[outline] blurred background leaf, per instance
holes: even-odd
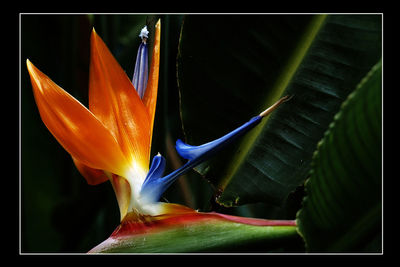
[[[381,56],[381,15],[286,15],[252,16],[186,16],[182,27],[178,58],[178,81],[181,97],[181,112],[187,144],[196,145],[202,144],[221,136],[237,127],[262,111],[284,95],[294,95],[292,99],[284,104],[275,112],[237,143],[197,170],[215,186],[217,202],[227,207],[259,202],[282,207],[280,215],[285,214],[287,198],[292,192],[301,192],[301,186],[307,177],[312,156],[317,144],[344,100],[364,75]],[[296,215],[291,208],[288,220]]]
[[[382,66],[380,61],[358,85],[356,90],[346,100],[319,144],[318,149],[314,155],[309,179],[306,184],[307,195],[297,219],[300,231],[305,239],[307,250],[314,252],[321,252],[325,251],[336,252],[382,252],[382,246],[382,152]]]

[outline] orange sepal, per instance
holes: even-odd
[[[139,164],[143,168],[148,168],[149,162],[150,141],[151,137],[149,116],[145,107],[128,77],[102,40],[93,29],[91,39],[91,52],[90,67],[89,90],[89,108],[104,125],[112,132],[126,157],[130,161],[134,161]]]
[[[76,167],[80,173],[86,180],[89,185],[95,185],[100,184],[108,180],[109,179],[105,174],[103,170],[94,169],[89,167],[73,157],[72,158],[74,163]]]
[[[95,169],[100,169],[115,173],[122,175],[126,175],[128,164],[114,137],[92,113],[78,101],[55,83],[38,69],[27,59],[27,66],[31,79],[35,99],[42,121],[57,140],[71,156],[83,164]]]

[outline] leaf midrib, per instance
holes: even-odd
[[[282,95],[292,80],[301,63],[304,59],[308,51],[325,21],[327,15],[317,15],[312,20],[300,40],[299,44],[294,51],[288,62],[277,79],[265,104],[265,107],[269,107],[279,99]],[[242,152],[235,155],[233,159],[227,168],[227,173],[225,177],[221,179],[218,185],[219,190],[224,190],[247,157],[262,130],[265,126],[270,116],[268,116],[254,129],[247,136],[241,143],[240,146]]]

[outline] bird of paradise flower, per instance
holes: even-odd
[[[253,128],[282,103],[288,100],[287,96],[282,98],[273,105],[238,128],[218,139],[199,146],[191,146],[179,140],[176,143],[177,152],[188,161],[183,166],[164,177],[165,159],[159,153],[154,157],[150,166],[150,157],[153,128],[157,100],[160,56],[161,24],[160,20],[155,24],[154,42],[150,67],[148,69],[148,32],[146,26],[140,33],[142,41],[139,47],[132,82],[128,77],[94,29],[91,35],[90,74],[89,79],[89,108],[87,108],[51,80],[28,60],[26,62],[30,76],[36,103],[42,120],[50,132],[71,156],[76,167],[90,185],[94,185],[110,181],[115,192],[119,206],[121,223],[107,240],[89,251],[94,253],[107,251],[111,245],[115,247],[115,240],[158,229],[203,220],[208,218],[252,225],[275,226],[295,226],[295,221],[255,219],[226,215],[213,212],[203,213],[178,204],[160,202],[160,197],[175,180],[189,170],[208,159],[220,150]]]

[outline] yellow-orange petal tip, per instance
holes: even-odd
[[[30,70],[33,64],[32,64],[28,58],[27,57],[26,62],[28,70]]]

